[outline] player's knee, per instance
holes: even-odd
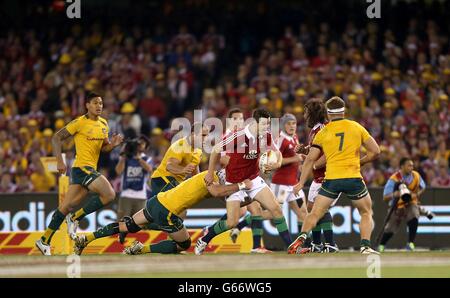
[[[274,217],[274,218],[278,218],[283,216],[283,212],[282,211],[281,206],[278,205],[272,209],[271,212]]]
[[[372,215],[372,210],[368,208],[362,208],[358,210],[360,214],[361,217],[371,217]]]
[[[234,228],[238,225],[239,219],[240,218],[232,218],[228,217],[226,221],[227,225],[228,228],[230,229]]]
[[[128,232],[133,233],[135,233],[141,230],[141,228],[137,225],[132,217],[126,216],[120,221],[123,221],[125,224],[127,228]]]
[[[181,248],[181,250],[186,250],[190,248],[191,246],[191,238],[190,238],[186,240],[181,242],[176,242],[179,248]]]

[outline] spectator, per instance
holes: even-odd
[[[443,162],[439,167],[439,171],[437,176],[432,180],[431,185],[432,187],[443,188],[449,188],[450,186],[450,179],[449,168]]]
[[[56,180],[55,175],[51,173],[46,171],[40,160],[39,152],[32,155],[32,162],[34,166],[35,171],[31,174],[30,179],[33,185],[33,190],[36,192],[47,192],[55,189],[56,184]]]
[[[146,91],[145,97],[139,102],[139,106],[141,114],[145,117],[143,118],[148,120],[151,128],[156,127],[160,125],[166,125],[166,123],[164,122],[166,114],[166,107],[163,101],[159,97],[155,96],[154,91],[152,87],[148,87]]]
[[[6,172],[1,176],[0,185],[0,193],[14,193],[16,190],[17,186],[13,183],[11,174],[7,172]]]

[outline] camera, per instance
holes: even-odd
[[[403,183],[399,185],[399,189],[400,197],[404,202],[408,202],[412,200],[411,192],[408,188],[404,183]]]
[[[121,155],[125,155],[128,158],[132,158],[136,156],[138,152],[139,143],[139,139],[137,138],[132,138],[134,139],[129,139],[125,141],[125,146],[124,150],[121,154]]]

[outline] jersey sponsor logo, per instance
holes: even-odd
[[[86,139],[89,141],[102,141],[105,139],[103,138],[95,138],[87,137]]]

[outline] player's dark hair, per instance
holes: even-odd
[[[271,113],[264,109],[256,109],[255,111],[254,109],[253,115],[252,115],[255,120],[255,121],[259,123],[259,120],[262,118],[271,118]]]
[[[230,109],[228,113],[228,116],[226,117],[231,118],[233,114],[238,113],[243,113],[241,109],[237,107]]]
[[[409,157],[405,157],[401,158],[399,164],[401,165],[399,166],[404,166],[408,161],[412,161],[413,160]]]
[[[313,99],[308,100],[306,104],[305,105],[305,110],[308,110],[308,116],[306,120],[307,122],[308,127],[311,128],[318,123],[325,123],[327,119],[327,111],[325,105],[323,101],[317,98],[311,98]]]
[[[345,103],[344,100],[337,96],[334,96],[326,102],[326,108],[329,109],[339,109],[345,107]]]
[[[88,94],[86,98],[86,103],[90,103],[94,98],[101,97],[99,94],[92,92],[88,93]]]

